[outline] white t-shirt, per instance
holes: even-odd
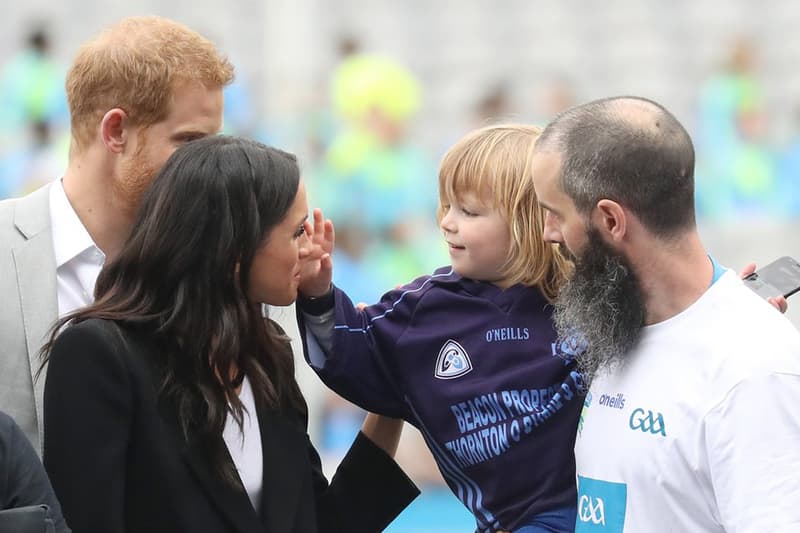
[[[586,398],[575,447],[579,489],[577,532],[658,532],[800,532],[800,333],[784,316],[744,286],[732,271],[727,271],[692,307],[667,321],[644,328],[638,345],[619,370],[596,377]]]
[[[245,408],[242,433],[232,416],[227,417],[223,433],[223,438],[235,465],[243,485],[256,512],[260,512],[260,505],[263,482],[263,456],[260,429],[253,392],[249,379],[245,375],[242,385],[239,398]]]

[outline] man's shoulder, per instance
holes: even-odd
[[[716,361],[721,371],[742,377],[750,374],[774,371],[785,371],[800,373],[800,331],[780,312],[744,285],[738,279],[729,280],[727,285],[719,295],[714,309],[717,315],[708,317],[706,323],[708,327],[703,334],[709,343],[708,347],[713,357],[709,357],[709,361]]]
[[[49,184],[25,196],[0,200],[0,235],[4,236],[0,241],[0,247],[9,244],[12,236],[29,236],[49,227],[50,223],[49,196]]]
[[[13,226],[14,214],[21,198],[7,198],[0,201],[0,232],[5,232],[14,227]]]
[[[727,281],[728,282],[719,298],[716,308],[719,314],[724,318],[724,323],[720,326],[730,330],[729,334],[733,339],[767,337],[779,341],[800,342],[800,332],[791,323],[786,316],[782,314],[763,298],[745,286],[743,282],[735,276],[731,276]]]

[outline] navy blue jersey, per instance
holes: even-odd
[[[479,531],[510,530],[541,512],[577,504],[573,448],[582,399],[583,384],[570,352],[559,344],[551,321],[552,308],[537,288],[519,285],[503,290],[491,284],[464,279],[447,267],[384,295],[379,303],[358,311],[345,293],[334,287],[335,321],[331,349],[324,353],[306,332],[303,313],[299,312],[306,356],[327,386],[366,410],[407,420],[421,431],[449,487],[475,516]]]

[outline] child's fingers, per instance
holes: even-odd
[[[321,256],[320,263],[320,270],[325,273],[332,271],[333,266],[332,261],[332,257],[330,253],[326,253]]]
[[[324,235],[324,220],[322,212],[320,208],[314,208],[313,213],[314,231],[316,235]]]
[[[332,246],[335,241],[335,233],[334,226],[331,220],[327,219],[324,225],[324,238],[325,242],[330,243]]]

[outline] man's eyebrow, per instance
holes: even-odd
[[[555,209],[546,203],[539,200],[538,203],[540,207],[555,214],[559,214],[559,212]]]

